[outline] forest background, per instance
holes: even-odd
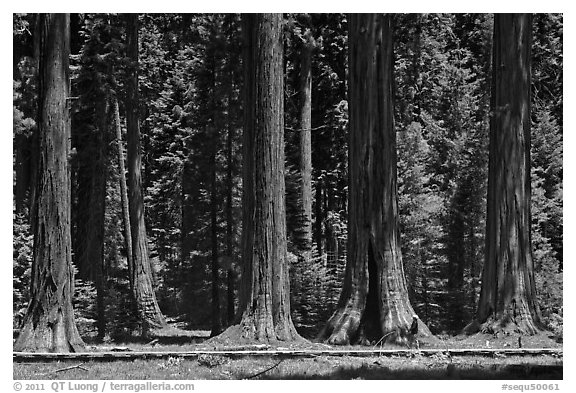
[[[228,251],[220,260],[218,296],[225,306],[231,276],[233,292],[239,244],[239,184],[233,171],[231,183],[228,170],[238,170],[240,151],[226,148],[240,136],[238,71],[234,67],[234,34],[222,34],[224,24],[232,32],[239,27],[234,17],[194,15],[186,24],[177,15],[144,16],[141,40],[141,100],[148,114],[143,124],[145,202],[151,255],[156,261],[156,282],[159,305],[166,315],[192,329],[210,329],[212,309],[202,306],[212,301],[212,244]],[[403,15],[396,31],[396,127],[398,131],[400,210],[404,262],[413,306],[436,335],[458,332],[472,318],[479,290],[478,277],[482,265],[486,175],[489,59],[490,16],[448,15]],[[286,111],[288,228],[295,278],[292,282],[294,324],[306,335],[314,335],[331,314],[338,299],[345,261],[346,199],[346,131],[345,62],[346,29],[343,15],[321,15],[322,21],[288,15],[291,30],[286,39]],[[560,336],[563,324],[562,289],[563,253],[562,222],[562,123],[562,49],[562,18],[544,14],[534,19],[533,75],[538,76],[533,103],[532,187],[533,237],[539,298],[546,326]],[[297,43],[304,35],[306,24],[319,46],[313,58],[313,105],[314,257],[307,265],[297,264],[298,231],[296,155],[289,142],[296,137]],[[124,268],[114,156],[110,156],[109,178],[106,189],[107,201],[105,250],[108,276],[106,304],[111,337],[121,337],[135,328],[124,316],[127,305],[115,300],[128,297]],[[15,262],[13,320],[21,318],[27,285],[26,270],[30,263],[30,236],[24,209],[13,223]],[[113,46],[99,48],[98,34],[123,34],[103,18],[94,16],[77,25],[86,41],[77,43],[78,64],[99,61],[89,51],[103,50],[122,63]],[[95,334],[96,290],[92,282],[78,278],[76,299],[78,322],[84,334]],[[35,126],[26,113],[33,87],[27,63],[17,64],[22,79],[17,86],[20,134],[26,136]],[[201,126],[206,108],[227,118],[229,132],[214,134]],[[190,91],[187,87],[197,76],[212,78],[213,83]],[[215,107],[209,96],[220,93],[227,107]],[[179,35],[174,32],[192,22],[197,31]],[[79,90],[83,69],[78,65],[76,85]],[[229,319],[226,306],[220,310],[222,320]],[[77,115],[83,110],[80,97]],[[192,190],[189,181],[201,186]]]

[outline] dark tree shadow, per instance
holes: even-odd
[[[494,379],[511,380],[526,379],[563,380],[563,365],[530,365],[526,364],[512,365],[494,365],[486,366],[476,365],[472,366],[448,364],[447,366],[439,366],[428,369],[392,369],[382,366],[363,365],[359,367],[339,367],[329,374],[321,375],[308,375],[304,373],[286,375],[274,374],[264,374],[258,379],[304,379],[349,380],[354,379],[377,380],[449,380],[453,379],[476,380],[489,380]]]

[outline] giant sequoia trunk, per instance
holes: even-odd
[[[539,311],[536,299],[533,263],[531,245],[531,219],[530,206],[531,198],[530,165],[530,62],[532,25],[530,14],[497,14],[494,21],[493,57],[492,115],[490,125],[489,162],[485,259],[482,277],[482,284],[476,319],[466,328],[467,332],[510,330],[532,335],[538,331]]]
[[[69,49],[70,31],[68,14],[41,14],[39,18],[40,48],[39,71],[39,159],[37,168],[34,217],[34,235],[31,298],[20,334],[14,346],[15,351],[48,352],[73,352],[81,350],[84,345],[76,327],[72,305],[73,283],[73,274],[71,258],[70,213],[71,200],[70,187],[70,119],[68,103],[69,89]]]
[[[334,345],[380,340],[391,342],[402,342],[407,338],[414,313],[409,301],[403,269],[399,235],[396,172],[396,138],[393,121],[392,90],[392,35],[390,17],[372,14],[352,14],[349,19],[350,93],[349,191],[348,250],[344,287],[336,311],[320,335]],[[429,329],[420,322],[420,334],[429,335]]]
[[[245,40],[245,90],[244,94],[245,112],[244,137],[242,256],[243,266],[239,326],[230,327],[223,335],[250,340],[273,341],[278,340],[289,341],[299,337],[293,325],[290,314],[289,287],[287,257],[285,205],[283,114],[283,71],[282,14],[244,14],[243,21]]]
[[[142,324],[143,335],[153,335],[163,328],[168,326],[159,308],[154,291],[152,279],[152,268],[148,253],[148,247],[144,216],[144,207],[142,191],[140,134],[138,114],[138,18],[137,14],[128,14],[127,33],[127,53],[132,63],[132,70],[127,82],[127,98],[126,105],[128,173],[129,209],[134,264],[131,270],[131,280],[133,288],[133,294],[136,304],[139,318]]]

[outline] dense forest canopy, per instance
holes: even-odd
[[[243,233],[252,215],[265,214],[276,217],[270,227],[283,239],[264,252],[278,253],[281,262],[271,264],[270,270],[289,278],[272,298],[287,296],[288,314],[282,323],[292,336],[314,338],[337,311],[347,269],[350,203],[351,169],[359,155],[351,152],[353,121],[359,121],[354,87],[361,82],[349,75],[362,67],[362,51],[350,51],[351,28],[361,23],[344,14],[290,14],[248,21],[240,14],[85,14],[69,15],[69,90],[65,101],[70,115],[69,180],[70,240],[76,322],[81,336],[117,339],[155,329],[207,329],[215,335],[240,321],[246,293],[246,247],[261,247]],[[409,304],[425,326],[435,335],[459,333],[476,315],[485,261],[490,123],[492,115],[494,18],[493,14],[395,14],[387,16],[383,33],[390,51],[381,58],[389,62],[389,90],[381,89],[390,100],[388,130],[395,134],[395,164],[397,196],[398,245]],[[563,322],[563,19],[561,14],[535,14],[530,17],[529,79],[529,135],[530,237],[536,293],[541,325],[561,337]],[[37,183],[44,165],[41,108],[46,99],[43,60],[51,39],[50,21],[37,14],[13,14],[13,310],[15,330],[23,327],[34,286],[35,237],[39,236]],[[273,186],[262,196],[255,190],[252,202],[245,195],[252,181],[245,169],[275,167],[266,178]],[[266,142],[277,147],[268,161],[245,144]],[[258,204],[262,197],[286,211],[246,209],[245,203]],[[282,135],[256,132],[249,143],[245,131],[253,126],[255,130],[281,127]],[[265,56],[255,52],[262,45],[271,45],[270,67],[259,63]],[[268,71],[279,86],[266,93],[261,80]],[[270,105],[281,118],[269,119],[258,111]],[[268,229],[250,226],[255,234]],[[257,94],[272,94],[270,101]]]

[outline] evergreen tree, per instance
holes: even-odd
[[[396,132],[394,128],[393,114],[392,77],[393,73],[391,17],[372,14],[351,14],[349,23],[350,79],[350,179],[349,198],[348,255],[345,280],[337,311],[330,319],[322,335],[329,343],[346,344],[357,341],[384,339],[391,342],[401,342],[408,337],[414,311],[410,303],[403,269],[399,235],[396,172]],[[423,324],[420,330],[425,335],[430,333]]]
[[[126,118],[127,128],[129,211],[132,240],[132,251],[134,266],[132,266],[130,279],[132,283],[134,300],[142,327],[142,334],[146,336],[158,334],[161,330],[167,328],[167,323],[159,308],[153,287],[152,266],[148,253],[148,248],[145,223],[141,173],[140,130],[138,111],[138,34],[139,25],[137,14],[128,14],[127,19],[127,55],[131,62],[131,70],[127,83]]]
[[[290,314],[289,281],[287,260],[284,197],[285,190],[284,179],[283,97],[282,56],[282,14],[243,14],[243,24],[245,41],[244,66],[245,73],[244,114],[243,221],[242,244],[243,268],[239,326],[230,327],[224,334],[252,340],[276,341],[290,341],[300,338],[293,325]]]
[[[84,345],[76,326],[72,305],[73,283],[73,274],[71,256],[70,215],[70,147],[69,84],[70,20],[69,14],[42,14],[38,16],[39,46],[39,157],[33,223],[34,240],[31,291],[31,298],[21,331],[14,347],[15,351],[48,352],[74,352],[82,350]]]
[[[492,117],[490,125],[490,153],[486,234],[486,256],[482,278],[482,287],[475,321],[465,329],[470,333],[482,327],[482,331],[497,331],[510,328],[531,335],[538,331],[540,313],[536,298],[531,238],[530,129],[530,58],[532,27],[532,17],[525,14],[496,14],[494,22],[494,49],[493,62]]]

